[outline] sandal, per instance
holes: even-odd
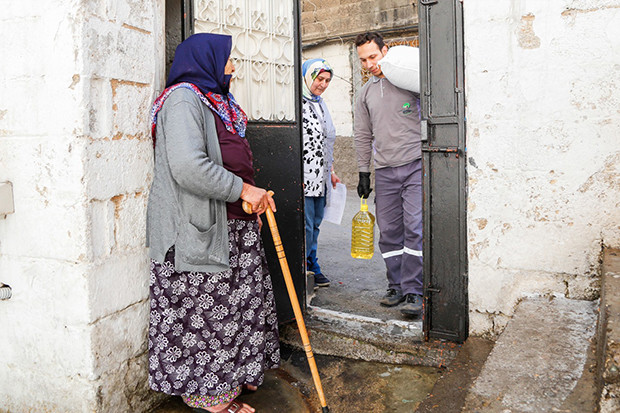
[[[222,409],[216,411],[203,409],[201,408],[194,408],[193,411],[197,413],[237,413],[243,406],[243,405],[235,400],[232,400],[231,402]]]

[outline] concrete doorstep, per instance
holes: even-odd
[[[594,338],[597,316],[597,302],[557,298],[530,298],[520,303],[513,317],[497,341],[467,396],[463,412],[594,412],[596,404],[596,387],[594,381]]]
[[[558,297],[525,299],[519,305],[513,317],[494,345],[475,337],[470,337],[435,385],[429,397],[423,401],[416,412],[494,412],[509,413],[532,412],[590,412],[613,413],[620,412],[620,250],[606,250],[603,255],[600,302],[574,300]]]
[[[396,365],[424,365],[438,367],[441,375],[428,395],[418,406],[416,412],[496,412],[501,413],[538,412],[596,412],[599,392],[596,383],[595,335],[597,322],[598,302],[574,300],[559,297],[534,297],[522,300],[508,325],[495,344],[482,338],[471,337],[462,345],[440,342],[425,342],[414,336],[404,339],[392,340],[389,334],[381,334],[391,322],[349,315],[335,314],[320,310],[318,314],[311,312],[307,322],[315,354],[328,354],[346,358],[369,360]],[[289,327],[283,331],[283,341],[300,347],[295,328]]]

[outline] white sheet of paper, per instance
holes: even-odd
[[[347,190],[345,185],[341,183],[337,183],[335,190],[333,187],[328,198],[324,213],[324,216],[323,220],[339,225],[340,225],[344,212],[347,194]]]

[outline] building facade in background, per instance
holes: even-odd
[[[533,295],[558,295],[576,299],[597,299],[599,292],[600,259],[602,248],[620,246],[620,85],[616,80],[620,67],[620,29],[612,22],[620,16],[617,1],[557,0],[546,2],[497,2],[480,0],[464,2],[465,81],[467,144],[467,222],[468,234],[470,334],[494,337],[501,332],[521,298]],[[352,191],[358,183],[352,139],[352,106],[363,81],[354,45],[355,34],[369,30],[381,31],[389,42],[415,39],[418,32],[417,2],[338,1],[322,3],[304,0],[302,16],[303,53],[305,58],[324,57],[335,67],[335,78],[323,96],[336,123],[337,137],[335,169]]]
[[[393,0],[381,2],[368,0],[360,1],[338,1],[322,2],[306,0],[302,2],[301,22],[302,44],[302,59],[325,58],[334,69],[334,77],[323,97],[327,104],[335,124],[337,136],[335,147],[335,171],[349,189],[356,187],[358,182],[357,162],[353,142],[353,108],[357,92],[368,78],[368,73],[364,73],[357,56],[354,41],[356,36],[360,33],[373,30],[381,32],[388,44],[407,44],[418,45],[418,27],[417,2],[405,0]]]

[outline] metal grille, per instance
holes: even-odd
[[[231,35],[233,39],[233,48],[231,56],[236,68],[231,90],[251,120],[282,121],[295,121],[294,82],[294,27],[293,2],[277,0],[196,0],[194,11],[194,32],[218,33]]]

